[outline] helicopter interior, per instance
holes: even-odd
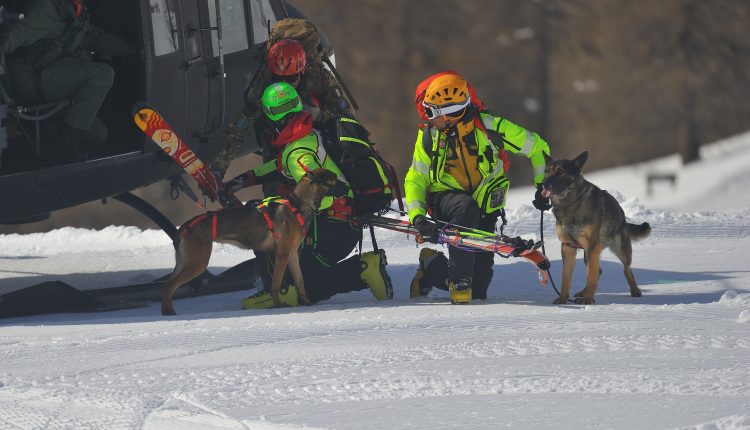
[[[0,78],[0,83],[9,99],[0,100],[7,111],[3,124],[7,137],[4,145],[0,141],[0,175],[15,173],[53,166],[57,164],[54,158],[56,140],[68,100],[50,100],[41,105],[31,106],[15,103],[9,83],[13,77],[5,73]],[[100,144],[86,148],[90,159],[142,150],[144,138],[133,124],[130,111],[136,101],[144,98],[143,89],[144,71],[143,60],[139,58],[113,58],[94,55],[94,60],[109,63],[115,71],[114,83],[100,109],[98,116],[108,128],[108,140]],[[138,1],[113,2],[104,0],[87,0],[86,5],[93,24],[111,33],[117,34],[131,43],[140,51],[142,36]],[[21,5],[24,0],[0,0],[0,6],[4,6],[8,11],[22,11]]]

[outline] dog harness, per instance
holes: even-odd
[[[275,240],[279,241],[279,235],[274,229],[272,218],[268,211],[269,204],[285,204],[295,216],[296,219],[303,231],[303,235],[306,234],[305,221],[300,211],[288,200],[278,196],[273,197],[269,197],[265,199],[258,205],[256,207],[262,214],[270,231]]]
[[[192,229],[194,225],[195,225],[207,218],[211,218],[211,237],[212,241],[216,239],[217,235],[218,223],[218,218],[215,211],[210,211],[206,213],[193,218],[181,232],[180,237],[186,235],[188,231]]]

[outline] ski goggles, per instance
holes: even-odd
[[[465,109],[469,106],[470,102],[470,97],[467,97],[466,101],[462,103],[450,104],[441,106],[437,106],[424,102],[422,104],[427,118],[431,120],[439,117],[444,115],[449,116],[456,117],[461,115]]]

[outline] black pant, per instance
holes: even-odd
[[[327,299],[336,294],[361,290],[369,287],[360,278],[361,268],[360,258],[358,254],[341,261],[352,252],[360,240],[361,230],[352,227],[349,223],[334,220],[318,215],[311,224],[307,235],[299,252],[300,264],[308,299],[313,303]],[[270,291],[273,275],[274,255],[256,252],[258,259],[260,272],[265,288]],[[294,283],[288,270],[285,276],[284,283],[288,285]]]
[[[446,280],[458,280],[464,278],[472,278],[472,297],[476,299],[486,299],[487,290],[493,276],[494,252],[475,252],[462,250],[454,247],[449,247],[449,260],[443,256],[439,256],[429,265],[423,281],[435,287],[446,290]],[[494,233],[498,215],[483,214],[469,193],[458,191],[445,191],[430,194],[429,201],[433,217],[441,221]]]
[[[109,64],[76,57],[62,57],[39,72],[35,71],[34,67],[18,61],[9,63],[9,70],[12,83],[13,94],[17,101],[24,104],[36,104],[68,98],[72,101],[72,105],[65,110],[65,122],[68,126],[84,130],[91,130],[97,114],[106,96],[113,84],[114,76],[114,71]],[[102,140],[107,138],[105,130]]]

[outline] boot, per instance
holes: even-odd
[[[81,146],[81,141],[80,130],[73,127],[66,126],[63,130],[59,146],[60,150],[58,160],[64,163],[73,163],[82,162],[88,160],[88,154]]]
[[[441,254],[440,252],[430,248],[424,248],[420,251],[419,260],[419,266],[415,275],[411,282],[410,289],[410,298],[426,297],[432,290],[432,285],[426,284],[423,282],[428,266]]]
[[[448,281],[448,286],[451,304],[467,304],[471,302],[472,296],[471,278],[460,278],[462,279]]]
[[[242,300],[242,309],[268,309],[274,307],[273,298],[270,292],[265,290],[263,290]],[[280,300],[282,304],[286,306],[295,307],[299,305],[298,294],[297,288],[293,285],[289,285],[280,289]]]
[[[362,253],[360,256],[360,261],[362,269],[360,276],[362,280],[370,289],[377,300],[391,300],[393,297],[393,288],[391,280],[386,270],[387,261],[385,251],[381,250]]]

